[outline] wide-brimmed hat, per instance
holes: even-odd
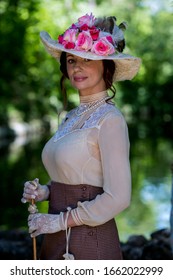
[[[43,43],[46,49],[56,60],[60,61],[60,59],[62,52],[68,53],[84,58],[92,60],[113,60],[115,64],[115,71],[113,79],[115,81],[131,80],[137,73],[139,69],[141,63],[141,59],[137,57],[127,54],[122,53],[125,46],[124,32],[123,32],[126,28],[126,23],[124,22],[117,26],[115,17],[111,17],[95,18],[91,13],[90,15],[86,14],[86,15],[79,18],[77,23],[73,24],[61,35],[59,35],[57,40],[53,40],[47,32],[43,31],[40,32],[40,36]]]

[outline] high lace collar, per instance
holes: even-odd
[[[80,105],[84,104],[88,104],[93,102],[100,101],[102,99],[107,97],[108,95],[107,91],[103,91],[101,92],[85,96],[79,96],[80,100]]]

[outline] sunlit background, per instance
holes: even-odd
[[[113,15],[117,17],[117,23],[127,21],[128,27],[125,32],[126,44],[125,52],[142,58],[142,65],[139,73],[133,81],[120,82],[115,85],[117,91],[115,102],[124,114],[128,124],[131,147],[131,152],[130,156],[133,188],[131,206],[117,217],[117,221],[121,240],[125,241],[131,234],[142,234],[147,237],[155,230],[170,227],[171,196],[171,171],[170,167],[173,160],[173,59],[172,53],[173,45],[173,26],[172,22],[173,10],[172,1],[166,0],[111,0],[90,0],[86,1],[74,0],[57,1],[53,0],[1,0],[0,5],[1,24],[0,29],[0,47],[1,51],[0,76],[0,182],[1,186],[0,223],[0,229],[27,228],[27,205],[23,205],[20,201],[23,190],[23,185],[26,180],[31,180],[37,177],[42,184],[46,183],[49,179],[41,161],[41,153],[45,143],[56,130],[58,125],[57,115],[63,108],[59,84],[60,78],[59,65],[50,55],[46,53],[39,39],[39,32],[46,29],[54,39],[81,16],[92,12],[96,17]],[[68,85],[68,110],[78,104],[78,94]],[[40,210],[46,212],[48,203],[37,204]]]

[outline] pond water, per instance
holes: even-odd
[[[119,229],[120,239],[125,242],[131,234],[142,234],[148,237],[154,231],[163,228],[170,228],[171,198],[171,187],[172,176],[170,167],[173,156],[171,142],[164,140],[159,140],[153,145],[150,140],[145,139],[141,139],[131,144],[131,153],[130,157],[132,176],[132,198],[130,207],[116,217],[117,224]],[[43,147],[49,136],[39,137],[37,134],[33,137],[18,137],[10,141],[0,141],[0,171],[1,185],[0,226],[2,229],[23,228],[27,228],[27,204],[22,204],[20,200],[22,196],[24,181],[39,178],[41,183],[47,182],[49,178],[41,162],[41,152]],[[39,210],[43,212],[47,212],[47,202],[42,203],[38,203]]]

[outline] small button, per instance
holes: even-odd
[[[87,234],[90,236],[93,236],[94,232],[93,234],[93,231],[91,231]]]
[[[85,186],[81,189],[84,191],[87,189]]]
[[[83,195],[80,197],[85,198],[88,196],[86,194],[81,194]]]

